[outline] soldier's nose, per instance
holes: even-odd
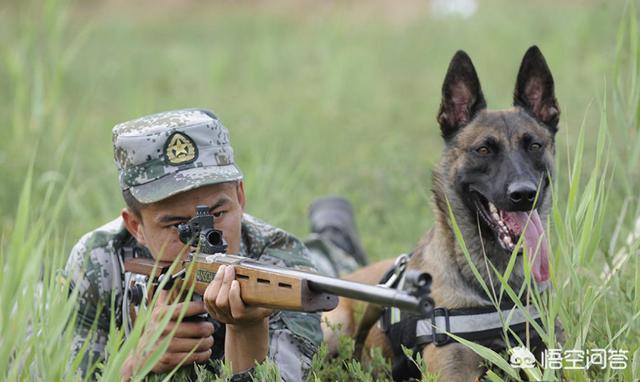
[[[509,184],[507,191],[507,195],[512,208],[514,210],[524,211],[532,209],[536,194],[537,189],[534,183],[529,181],[517,181]]]

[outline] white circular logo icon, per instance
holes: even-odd
[[[523,368],[521,369],[531,368],[535,367],[535,359],[534,355],[530,351],[530,350],[525,347],[519,347],[515,347],[511,349],[510,363],[512,367],[517,368]]]

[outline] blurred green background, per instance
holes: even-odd
[[[205,107],[214,110],[229,129],[239,164],[245,173],[249,212],[302,236],[307,234],[306,207],[316,197],[328,194],[344,195],[354,203],[365,247],[376,258],[410,250],[432,222],[430,203],[430,171],[443,146],[435,119],[441,84],[450,58],[458,48],[468,52],[476,65],[490,108],[509,108],[519,62],[528,46],[538,44],[552,69],[562,113],[558,143],[560,153],[572,144],[584,118],[587,135],[594,131],[599,118],[597,113],[612,66],[618,24],[624,13],[624,1],[481,1],[473,16],[435,14],[427,1],[319,2],[266,1],[257,3],[177,1],[88,1],[68,3],[48,1],[5,4],[0,14],[0,125],[3,133],[0,142],[0,215],[3,229],[10,229],[17,199],[27,168],[34,166],[36,196],[53,184],[69,182],[68,203],[60,218],[70,245],[84,232],[115,217],[122,206],[111,149],[111,127],[116,123],[154,112],[185,107]]]

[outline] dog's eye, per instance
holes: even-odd
[[[488,155],[492,152],[491,151],[487,146],[482,146],[478,148],[477,147],[476,151],[478,154],[483,155]]]
[[[535,151],[533,152],[540,151],[542,149],[542,145],[538,143],[532,143],[529,147],[529,151]]]

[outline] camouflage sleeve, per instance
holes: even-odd
[[[114,271],[114,254],[105,246],[100,246],[95,235],[89,234],[84,237],[73,247],[65,268],[65,275],[70,278],[70,293],[76,292],[78,296],[78,308],[74,331],[72,354],[75,358],[86,344],[86,350],[83,356],[80,369],[83,376],[87,373],[90,366],[105,359],[105,348],[109,331],[111,312],[112,279],[111,275]]]
[[[312,359],[317,350],[322,338],[320,326],[320,314],[293,312],[282,312],[275,313],[270,320],[269,358],[277,364],[283,381],[289,382],[306,380],[311,367]]]

